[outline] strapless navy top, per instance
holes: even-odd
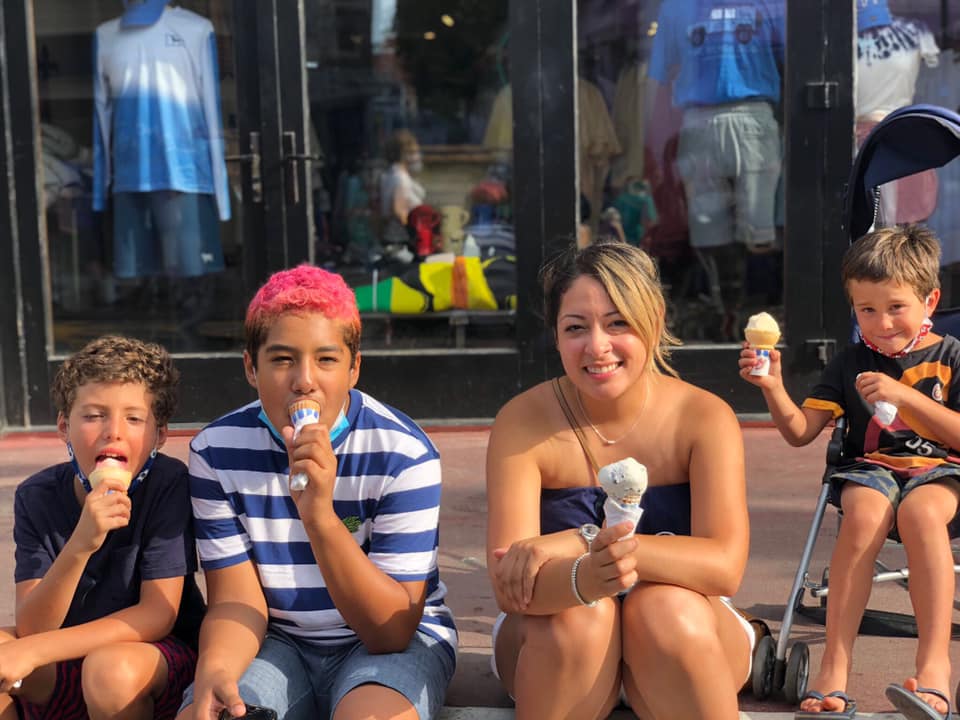
[[[602,526],[604,518],[603,505],[606,498],[606,492],[599,485],[558,489],[542,489],[540,513],[541,534],[548,534],[579,526],[585,523],[594,523]],[[641,507],[645,510],[635,531],[640,534],[653,534],[668,532],[679,535],[689,535],[691,507],[689,483],[648,487],[642,498]]]

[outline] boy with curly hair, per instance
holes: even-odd
[[[204,604],[193,578],[196,564],[186,466],[158,452],[166,440],[168,420],[175,409],[179,376],[168,353],[158,345],[118,336],[98,338],[67,358],[56,374],[50,393],[58,412],[57,427],[70,459],[40,471],[17,486],[14,504],[16,627],[0,630],[0,718],[71,720],[75,718],[173,718],[195,667],[195,646]]]

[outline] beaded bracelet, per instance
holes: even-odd
[[[589,607],[593,607],[597,605],[597,600],[587,602],[579,592],[577,584],[577,574],[579,566],[584,559],[591,554],[587,552],[579,556],[573,563],[571,571],[571,584],[573,593],[577,601],[582,605]]]

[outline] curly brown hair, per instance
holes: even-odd
[[[157,344],[117,335],[109,335],[95,339],[67,358],[56,372],[51,388],[51,398],[57,410],[64,415],[69,415],[79,387],[89,383],[142,383],[153,396],[153,411],[158,427],[165,427],[177,406],[177,394],[180,375],[166,349]]]

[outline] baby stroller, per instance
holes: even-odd
[[[870,230],[876,221],[880,201],[878,186],[893,180],[947,164],[960,153],[960,115],[941,107],[919,104],[899,108],[876,125],[859,149],[848,180],[844,210],[845,230],[851,243]],[[795,613],[809,614],[802,602],[805,589],[823,608],[828,592],[827,569],[819,583],[809,579],[809,565],[830,495],[829,477],[841,461],[845,424],[842,416],[837,422],[828,445],[826,467],[815,511],[787,603],[778,639],[768,636],[761,639],[754,656],[752,687],[754,695],[760,700],[781,689],[788,703],[797,704],[806,692],[809,669],[809,650],[805,642],[796,641],[787,649]],[[933,319],[936,332],[960,337],[960,308],[937,310]],[[897,581],[905,586],[910,571],[906,568],[890,570],[878,562],[873,582]]]

